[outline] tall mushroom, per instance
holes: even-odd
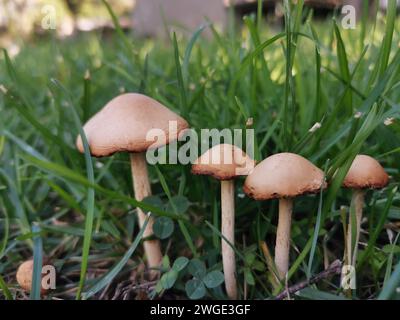
[[[362,218],[364,202],[364,197],[367,189],[380,189],[385,187],[389,181],[389,177],[377,160],[367,155],[358,155],[354,160],[343,182],[343,187],[353,189],[352,200],[352,207],[355,209],[356,227],[355,241],[353,243],[353,225],[351,216],[349,219],[347,234],[347,241],[346,245],[347,259],[348,263],[354,267],[357,259],[357,251],[360,233],[361,222]]]
[[[235,256],[233,249],[228,243],[234,244],[235,215],[234,196],[234,179],[238,176],[247,175],[254,167],[254,161],[244,152],[239,148],[233,145],[227,144],[220,144],[208,150],[196,160],[192,167],[192,173],[199,175],[209,175],[221,181],[221,233],[227,241],[221,240],[221,247],[226,290],[227,294],[230,299],[237,299],[236,269]]]
[[[142,94],[128,93],[117,96],[108,103],[84,125],[83,129],[88,140],[91,154],[96,157],[106,157],[118,152],[129,152],[135,197],[139,201],[152,194],[147,170],[147,164],[145,154],[148,148],[157,148],[176,140],[183,130],[188,129],[188,123],[182,118],[155,100]],[[159,267],[162,257],[160,242],[154,239],[145,239],[144,248],[146,254],[148,267],[152,269],[151,276],[155,276],[159,273],[154,269]],[[152,128],[164,133],[165,139],[154,141],[147,136]],[[153,235],[153,219],[150,219],[143,236],[147,238]],[[141,209],[137,208],[138,220],[141,228],[147,217]],[[81,137],[77,136],[77,147],[80,152],[84,151]],[[171,133],[170,127],[175,129]]]
[[[282,153],[271,156],[259,163],[247,178],[245,182],[244,189],[245,193],[256,200],[262,200],[279,199],[279,217],[276,237],[275,256],[275,262],[280,279],[283,280],[288,272],[291,228],[291,223],[293,207],[293,198],[305,194],[316,193],[327,186],[324,180],[324,173],[310,162],[306,159],[298,155],[290,153]]]

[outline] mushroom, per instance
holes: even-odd
[[[356,236],[353,248],[353,241],[352,232],[353,226],[351,216],[349,219],[347,234],[347,242],[346,246],[347,258],[347,262],[354,267],[357,259],[357,252],[364,202],[364,197],[367,189],[380,189],[385,187],[389,181],[389,177],[377,160],[367,155],[357,155],[352,164],[343,182],[343,187],[353,189],[352,200],[352,206],[355,210],[356,224]]]
[[[32,282],[34,263],[33,259],[31,259],[24,262],[18,267],[16,275],[16,279],[20,287],[27,292],[30,292],[32,288]],[[41,285],[41,294],[45,294],[48,290],[44,288],[42,284]]]
[[[276,237],[275,256],[275,262],[279,278],[283,280],[288,272],[291,226],[291,222],[293,207],[293,198],[305,194],[312,193],[316,193],[326,186],[323,172],[306,159],[298,155],[290,153],[282,153],[271,156],[259,163],[247,178],[245,182],[244,189],[245,193],[256,200],[262,200],[279,199],[279,217]]]
[[[91,154],[96,157],[106,157],[118,152],[129,152],[135,197],[139,202],[151,195],[151,189],[148,174],[145,154],[148,149],[160,147],[176,140],[184,130],[188,128],[188,123],[182,118],[155,100],[142,94],[132,93],[127,93],[115,97],[85,124],[83,128],[89,144]],[[162,258],[160,243],[157,239],[148,239],[153,233],[153,221],[151,217],[142,237],[147,238],[144,242],[144,247],[148,266],[151,270],[152,279],[159,274],[155,269],[160,265]],[[147,136],[152,128],[165,135],[165,139],[158,139],[154,141]],[[146,215],[141,209],[137,208],[138,219],[140,227],[145,223]],[[79,151],[84,152],[82,140],[79,135],[76,143]],[[175,129],[170,132],[170,123]]]
[[[196,160],[192,167],[192,173],[198,175],[209,175],[221,181],[221,233],[226,240],[222,239],[221,247],[226,290],[227,294],[230,299],[237,299],[237,288],[235,271],[236,271],[235,255],[233,250],[229,243],[234,245],[235,212],[234,203],[234,179],[238,176],[246,175],[254,168],[255,162],[244,152],[239,148],[230,144],[221,144],[215,146],[207,151]]]

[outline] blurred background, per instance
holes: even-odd
[[[0,0],[0,46],[5,47],[14,55],[18,50],[18,45],[22,40],[47,35],[49,30],[54,30],[58,37],[68,37],[80,32],[100,31],[105,32],[112,28],[112,23],[101,0]],[[224,28],[227,24],[229,12],[238,17],[237,22],[240,23],[241,16],[257,11],[257,1],[253,0],[110,0],[109,3],[120,20],[121,27],[127,31],[132,30],[137,36],[152,37],[166,37],[168,28],[174,28],[181,31],[191,33],[200,25],[211,21],[220,28]],[[314,10],[314,15],[324,17],[346,5],[353,5],[359,15],[363,9],[363,0],[306,0],[306,7]],[[281,0],[265,0],[263,8],[265,17],[270,20],[271,24],[281,25],[283,21],[283,6]],[[371,9],[378,1],[380,6],[383,10],[387,5],[387,0],[368,0]]]

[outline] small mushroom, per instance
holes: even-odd
[[[96,157],[106,157],[118,152],[129,152],[135,197],[139,202],[151,195],[151,189],[148,174],[145,154],[148,148],[157,148],[175,141],[184,130],[188,128],[188,123],[182,118],[155,100],[142,94],[127,93],[118,96],[113,99],[86,123],[83,128],[89,144],[91,154]],[[154,239],[149,239],[143,242],[149,268],[154,270],[150,271],[152,279],[159,274],[155,269],[161,264],[162,256],[160,242]],[[165,141],[159,140],[155,141],[148,139],[147,135],[153,128],[165,134]],[[153,235],[153,221],[151,217],[142,237],[147,238]],[[140,228],[144,223],[147,215],[138,207],[137,210]],[[82,140],[79,135],[76,143],[79,151],[84,152]],[[175,132],[170,132],[170,121],[175,123]]]
[[[247,178],[245,182],[244,189],[245,193],[256,200],[262,200],[279,199],[279,216],[276,239],[275,254],[275,262],[279,276],[282,281],[285,278],[288,271],[292,212],[293,208],[293,198],[304,194],[317,193],[326,186],[323,172],[306,159],[298,155],[289,153],[282,153],[271,156],[259,163]]]
[[[352,205],[355,209],[356,225],[356,237],[354,243],[352,235],[353,226],[351,216],[349,219],[347,234],[347,242],[346,246],[347,262],[354,267],[357,259],[357,251],[360,233],[361,222],[362,218],[365,194],[367,189],[380,189],[386,187],[389,181],[389,177],[377,160],[367,155],[358,155],[354,160],[343,182],[343,187],[353,189],[352,200]]]
[[[24,290],[29,293],[31,291],[32,287],[32,281],[34,264],[33,259],[31,259],[24,262],[18,267],[16,275],[16,279],[20,287]],[[43,287],[43,285],[41,285],[41,294],[46,294],[48,290]]]
[[[235,215],[234,198],[234,179],[239,176],[247,175],[254,167],[255,163],[250,157],[239,148],[233,145],[227,144],[220,144],[210,149],[197,159],[192,167],[192,173],[199,175],[209,175],[221,181],[221,233],[227,241],[221,240],[221,247],[226,290],[227,294],[230,299],[237,299],[237,292],[235,255],[233,249],[228,243],[234,244]]]

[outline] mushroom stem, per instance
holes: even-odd
[[[229,180],[227,181],[221,181],[221,205],[222,217],[221,226],[222,234],[233,246],[234,244],[235,210],[234,207],[234,180]],[[235,254],[231,246],[222,238],[222,250],[223,268],[225,280],[225,285],[228,297],[233,300],[237,299],[237,286],[235,272],[236,265],[235,260]]]
[[[279,279],[284,280],[288,271],[289,261],[290,238],[291,234],[291,219],[293,207],[293,200],[289,198],[280,198],[279,201],[279,216],[277,232],[276,238],[275,255],[275,263],[277,268]]]
[[[358,247],[363,210],[364,202],[365,191],[361,189],[354,189],[352,197],[352,207],[354,206],[355,213],[356,219],[356,227],[355,242],[353,242],[352,232],[353,228],[352,218],[350,213],[347,234],[347,263],[348,263],[355,267],[357,257]]]
[[[134,192],[136,200],[141,201],[145,198],[151,195],[151,189],[148,176],[147,165],[144,153],[131,153],[130,156]],[[151,239],[153,240],[147,240],[143,243],[145,252],[149,269],[154,269],[150,271],[150,277],[153,279],[159,275],[158,270],[153,270],[160,266],[162,259],[161,247],[159,240]],[[143,235],[143,239],[153,235],[153,226],[154,220],[151,216]],[[146,219],[147,215],[139,208],[137,208],[137,213],[140,227],[142,227]]]

